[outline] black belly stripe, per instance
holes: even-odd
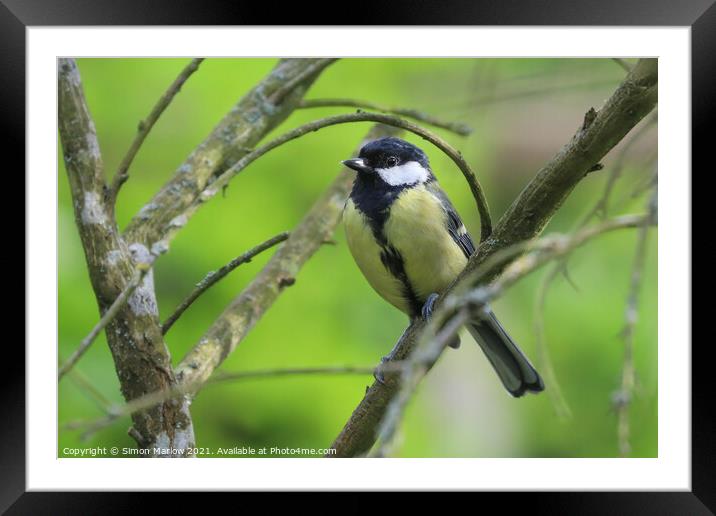
[[[380,260],[386,268],[402,285],[402,295],[408,306],[411,318],[417,317],[421,312],[425,300],[421,301],[411,284],[405,270],[404,260],[399,251],[390,245],[384,232],[384,228],[389,216],[390,207],[400,194],[404,191],[418,185],[389,185],[379,180],[375,177],[367,177],[363,178],[359,175],[354,183],[350,197],[358,211],[364,215],[370,227],[374,237],[381,249]]]
[[[417,295],[410,282],[406,273],[402,256],[394,247],[388,245],[383,247],[380,255],[381,261],[388,271],[397,279],[401,282],[403,298],[407,302],[411,318],[417,317],[421,312],[423,304]]]

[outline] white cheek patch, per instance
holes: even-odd
[[[376,169],[382,180],[392,186],[409,185],[425,182],[429,176],[429,172],[419,163],[415,161],[410,161],[398,166],[386,169]]]

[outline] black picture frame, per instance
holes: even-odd
[[[0,61],[3,73],[3,86],[0,98],[2,141],[6,149],[14,149],[20,160],[17,167],[24,165],[25,111],[25,31],[28,26],[58,25],[280,25],[302,21],[307,24],[354,25],[460,25],[691,26],[692,92],[692,168],[713,169],[713,160],[707,161],[709,148],[713,146],[707,129],[716,114],[716,5],[713,0],[594,0],[577,2],[573,0],[409,1],[374,2],[363,0],[347,13],[342,9],[321,22],[311,18],[311,10],[303,3],[284,2],[280,8],[268,3],[222,3],[209,0],[168,1],[104,0],[0,0]],[[710,415],[712,406],[711,371],[708,353],[710,343],[702,341],[692,348],[692,492],[546,493],[524,493],[480,494],[500,504],[501,512],[527,506],[531,514],[713,514],[716,509],[716,445],[716,428]],[[137,496],[124,493],[25,493],[25,368],[4,367],[0,379],[4,424],[0,425],[0,511],[8,510],[8,514],[106,514],[125,513],[145,507]],[[25,364],[24,351],[18,346],[9,350],[7,340],[3,352],[8,364]],[[161,502],[165,510],[184,502],[181,496],[163,494]],[[687,175],[691,171],[670,171]]]

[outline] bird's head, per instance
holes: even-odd
[[[393,137],[387,137],[372,141],[363,146],[357,158],[346,160],[341,163],[357,172],[359,177],[375,179],[379,179],[391,186],[408,186],[423,183],[429,180],[432,176],[427,156],[421,149],[401,139]]]

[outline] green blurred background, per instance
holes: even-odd
[[[460,350],[447,350],[409,404],[397,454],[406,457],[617,457],[616,417],[611,400],[620,383],[624,344],[621,334],[637,232],[626,231],[606,235],[577,251],[569,261],[569,272],[579,290],[559,276],[548,293],[544,322],[548,347],[571,417],[558,417],[548,394],[514,400],[507,395],[479,348],[465,335]],[[600,107],[626,73],[610,59],[344,59],[327,68],[305,98],[351,97],[394,106],[416,108],[448,120],[465,122],[475,129],[467,139],[436,129],[464,154],[482,181],[496,221],[536,171],[571,138],[589,107]],[[331,127],[298,139],[263,157],[232,182],[225,197],[218,196],[199,211],[155,265],[155,286],[163,320],[205,274],[278,232],[292,229],[339,170],[339,161],[348,157],[371,125],[364,123]],[[388,352],[406,325],[406,318],[372,291],[353,262],[339,226],[335,245],[322,247],[267,314],[220,368],[225,371],[324,365],[374,365]],[[208,385],[191,405],[198,447],[328,447],[363,395],[371,376],[294,376]],[[135,161],[118,201],[117,218],[122,229],[235,103],[276,64],[274,59],[207,59],[185,85],[150,134]],[[114,173],[143,118],[188,60],[184,59],[79,59],[79,66],[108,174]],[[59,228],[59,357],[67,357],[99,319],[75,224],[64,163],[58,158]],[[631,407],[632,457],[657,456],[657,307],[656,232],[651,230],[635,337],[636,395]],[[174,364],[198,341],[202,333],[270,258],[271,250],[242,266],[200,298],[166,335]],[[126,418],[82,442],[79,432],[62,428],[65,421],[100,418],[103,414],[85,388],[69,377],[59,386],[59,457],[65,447],[133,446]],[[537,365],[533,306],[544,268],[515,286],[492,306],[512,335]],[[652,175],[656,157],[656,125],[629,150],[623,175],[615,190],[613,213],[643,211],[645,200],[630,193]],[[480,228],[470,190],[456,167],[435,148],[411,135],[405,137],[427,150],[434,170],[474,236]],[[544,232],[566,232],[598,200],[619,146],[603,162],[606,169],[589,175],[576,189]],[[85,379],[113,403],[122,401],[110,353],[103,334],[76,367]],[[313,119],[352,110],[327,108],[297,111],[272,134],[278,134]]]

